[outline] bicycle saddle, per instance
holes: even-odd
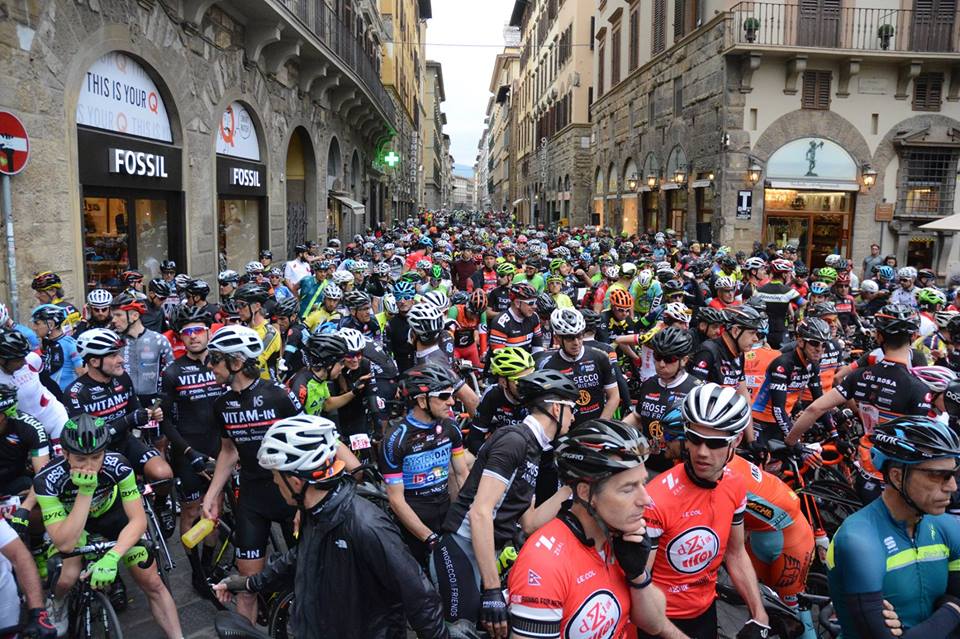
[[[222,639],[270,639],[268,635],[260,631],[255,627],[244,617],[235,611],[224,610],[216,613],[214,623],[217,636]]]

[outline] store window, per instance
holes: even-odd
[[[813,269],[824,266],[826,255],[839,254],[850,258],[850,238],[855,195],[851,192],[805,191],[767,188],[765,192],[765,212],[766,218],[764,244],[773,243],[780,247],[790,244],[797,246],[800,258]]]
[[[221,271],[230,268],[239,268],[247,262],[258,259],[259,248],[260,202],[255,199],[231,199],[219,198],[218,203],[218,252],[220,257],[219,267]]]
[[[684,188],[668,190],[668,228],[673,229],[677,234],[682,236],[685,231],[685,221],[688,199],[688,193]]]
[[[958,160],[958,151],[954,149],[922,148],[908,148],[903,151],[901,158],[902,162],[899,177],[897,210],[898,216],[926,218],[952,215]]]
[[[906,264],[917,268],[932,268],[934,261],[934,254],[935,242],[933,237],[921,236],[911,238],[908,244],[907,259]]]

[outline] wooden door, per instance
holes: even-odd
[[[931,51],[946,52],[951,51],[957,11],[957,0],[914,0],[911,36],[911,49],[915,51]]]
[[[798,11],[798,44],[801,46],[833,48],[839,46],[840,21],[841,5],[840,0],[799,0]]]

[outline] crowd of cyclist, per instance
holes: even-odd
[[[0,636],[64,636],[69,622],[68,595],[79,578],[123,601],[128,596],[117,568],[123,562],[167,637],[182,638],[177,606],[142,540],[147,529],[144,485],[164,537],[222,517],[231,493],[236,572],[218,583],[208,581],[214,534],[186,552],[195,591],[257,622],[260,593],[291,587],[296,599],[290,621],[298,637],[403,637],[408,626],[420,637],[718,637],[717,586],[721,568],[749,612],[737,639],[772,636],[763,585],[801,622],[797,637],[819,637],[804,595],[810,570],[823,570],[843,638],[949,636],[960,632],[960,529],[956,479],[960,457],[960,281],[938,286],[936,274],[868,259],[858,277],[847,258],[831,254],[811,270],[790,245],[738,253],[719,245],[682,242],[673,232],[618,237],[603,229],[522,229],[491,216],[429,214],[343,244],[300,244],[291,260],[275,264],[269,250],[241,270],[218,273],[217,290],[166,260],[153,280],[134,270],[122,273],[123,290],[92,289],[82,305],[69,302],[57,273],[39,272],[31,283],[38,302],[25,326],[0,306],[0,487],[6,519],[0,521]],[[804,462],[819,456],[821,440],[836,435],[833,416],[848,406],[861,424],[851,486],[864,506],[829,537],[770,462],[772,451]],[[84,545],[91,535],[116,543],[99,557],[67,559],[47,593],[40,580],[46,558]],[[371,465],[382,479],[385,500],[378,504],[358,495],[358,481]],[[285,532],[284,553],[271,538],[274,525]]]

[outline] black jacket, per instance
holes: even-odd
[[[404,618],[422,639],[448,639],[439,596],[402,540],[396,527],[383,511],[357,495],[354,482],[348,479],[341,482],[311,512],[304,525],[298,545],[270,562],[262,572],[250,579],[249,588],[255,592],[276,590],[293,576],[295,603],[291,619],[299,639],[402,639],[406,637]]]

